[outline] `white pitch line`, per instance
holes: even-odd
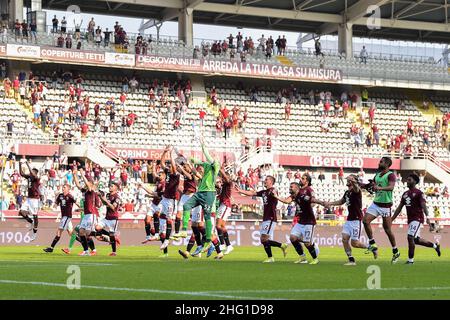
[[[107,287],[99,286],[81,285],[79,289],[93,289],[113,291],[139,292],[150,293],[159,293],[166,294],[183,295],[190,296],[209,297],[213,297],[229,299],[242,299],[263,300],[267,300],[267,298],[244,296],[240,296],[228,295],[206,292],[177,291],[163,290],[153,289],[127,288]],[[60,287],[67,288],[67,284],[56,283],[42,282],[26,281],[4,280],[0,280],[0,284],[17,284],[34,285],[41,286]],[[272,300],[280,300],[282,299],[277,299],[269,298]]]
[[[333,288],[327,289],[323,288],[313,289],[315,288],[307,289],[290,289],[268,290],[234,290],[216,291],[212,291],[209,293],[217,294],[240,293],[268,293],[266,294],[275,293],[286,293],[284,292],[293,293],[297,293],[334,292],[344,292],[367,291],[374,291],[372,292],[381,291],[406,291],[410,290],[419,291],[446,290],[450,290],[450,287],[414,287],[410,288],[404,287],[399,288],[382,288],[378,289],[358,288]]]
[[[92,266],[112,266],[116,264],[106,263],[97,263],[70,261],[65,262],[59,261],[55,261],[55,264],[67,265],[71,265]],[[48,261],[30,260],[32,261],[20,260],[0,260],[0,262],[15,262],[22,263],[25,265],[31,265],[34,263],[41,264],[45,264],[54,265]]]

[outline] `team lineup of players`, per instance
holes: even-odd
[[[286,258],[287,244],[272,240],[277,219],[277,202],[289,203],[296,202],[296,214],[290,234],[290,241],[300,258],[295,263],[318,264],[319,248],[313,240],[316,221],[312,205],[317,204],[326,207],[345,204],[348,209],[348,215],[342,231],[343,246],[348,259],[347,265],[357,265],[352,253],[352,247],[366,249],[366,253],[372,253],[375,259],[378,257],[378,247],[373,236],[371,222],[378,217],[382,217],[383,227],[392,247],[392,263],[396,263],[400,256],[391,226],[401,211],[406,206],[408,226],[407,238],[408,242],[408,257],[407,264],[414,264],[415,245],[433,248],[440,257],[441,252],[439,243],[433,243],[420,237],[420,229],[425,216],[429,225],[428,212],[424,194],[416,187],[420,178],[415,174],[410,174],[407,178],[407,191],[403,193],[400,203],[392,215],[391,213],[396,177],[389,169],[392,164],[391,158],[385,157],[381,158],[377,175],[367,184],[359,183],[357,175],[349,175],[346,179],[348,188],[341,199],[331,202],[323,201],[316,198],[311,185],[311,177],[306,173],[302,175],[300,183],[294,182],[289,185],[289,196],[285,198],[281,197],[275,188],[275,177],[267,176],[264,182],[264,189],[259,191],[243,190],[234,185],[230,177],[216,159],[210,155],[202,139],[200,138],[202,151],[206,161],[200,161],[194,158],[187,159],[177,152],[178,157],[174,159],[172,155],[174,149],[170,146],[166,147],[161,157],[161,170],[157,173],[155,165],[153,174],[157,181],[154,191],[143,187],[152,199],[151,207],[145,218],[145,227],[146,237],[143,243],[156,240],[161,241],[162,257],[167,257],[170,240],[186,238],[190,219],[192,234],[185,250],[177,250],[184,259],[191,257],[200,257],[202,253],[207,253],[208,258],[216,250],[216,259],[221,259],[233,251],[226,227],[226,223],[231,213],[231,196],[233,187],[242,195],[263,198],[263,220],[260,226],[260,240],[267,255],[266,263],[274,262],[271,247],[279,247]],[[112,251],[109,256],[115,256],[120,240],[117,233],[118,227],[119,209],[122,205],[119,195],[120,185],[112,180],[109,185],[109,192],[105,195],[94,181],[88,168],[85,170],[73,168],[75,186],[82,192],[83,214],[80,223],[74,230],[71,223],[73,204],[77,205],[68,185],[63,185],[63,192],[57,196],[55,206],[60,206],[61,218],[57,233],[50,247],[43,250],[52,253],[63,232],[67,231],[71,238],[69,248],[61,249],[68,255],[76,239],[81,243],[83,250],[79,255],[96,255],[93,238],[110,243]],[[28,175],[24,172],[22,161],[19,165],[21,175],[28,180],[28,198],[18,213],[32,225],[33,233],[31,239],[35,240],[38,227],[38,213],[40,196],[38,170],[31,168],[27,161]],[[362,211],[362,188],[375,194],[373,202],[368,208],[364,217]],[[360,242],[362,224],[369,239],[369,245]],[[98,208],[106,205],[106,217],[98,221],[99,212]],[[312,259],[309,263],[302,247],[307,249]],[[84,183],[82,187],[79,181],[78,171]],[[190,253],[196,243],[198,248]]]

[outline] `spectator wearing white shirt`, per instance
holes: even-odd
[[[365,64],[367,63],[367,59],[368,55],[367,50],[366,51],[365,47],[364,45],[360,53],[360,63],[364,62]]]

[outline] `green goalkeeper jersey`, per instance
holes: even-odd
[[[198,187],[198,192],[215,192],[216,190],[215,183],[216,185],[216,180],[219,174],[220,166],[219,162],[212,158],[209,154],[204,145],[202,145],[203,152],[207,160],[206,162],[200,161],[193,158],[191,159],[194,164],[203,166],[204,173]]]

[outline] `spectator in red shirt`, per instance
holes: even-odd
[[[128,176],[127,172],[125,168],[123,168],[121,169],[120,178],[122,186],[122,187],[126,187],[127,185]]]
[[[204,127],[203,126],[204,124],[205,115],[206,117],[206,112],[202,106],[199,111],[200,126]]]
[[[223,106],[223,109],[220,110],[221,113],[223,118],[226,119],[229,117],[229,111],[226,106]]]
[[[328,100],[327,100],[324,105],[324,113],[327,117],[329,112],[329,111],[331,107],[330,101]]]
[[[134,200],[131,200],[131,202],[129,201],[125,203],[124,208],[125,212],[133,212],[134,210]]]
[[[139,172],[141,168],[139,162],[137,161],[135,161],[132,167],[133,173],[133,178],[136,180],[138,180],[140,176]]]
[[[81,124],[81,134],[83,138],[86,138],[88,134],[89,129],[89,125],[88,127],[87,123],[83,122],[85,123]]]
[[[407,125],[407,129],[408,135],[413,135],[413,123],[411,119],[412,118],[408,118]]]
[[[369,121],[369,125],[371,126],[373,122],[375,114],[375,104],[372,104],[369,109],[368,111]]]
[[[349,111],[349,105],[347,101],[343,101],[345,102],[342,105],[343,115],[344,119],[347,119],[348,109]]]
[[[289,120],[291,111],[291,105],[288,101],[285,106],[285,121],[288,120]]]
[[[343,179],[344,175],[344,171],[342,165],[339,170],[338,176],[339,184],[340,184],[344,185],[344,181]]]

